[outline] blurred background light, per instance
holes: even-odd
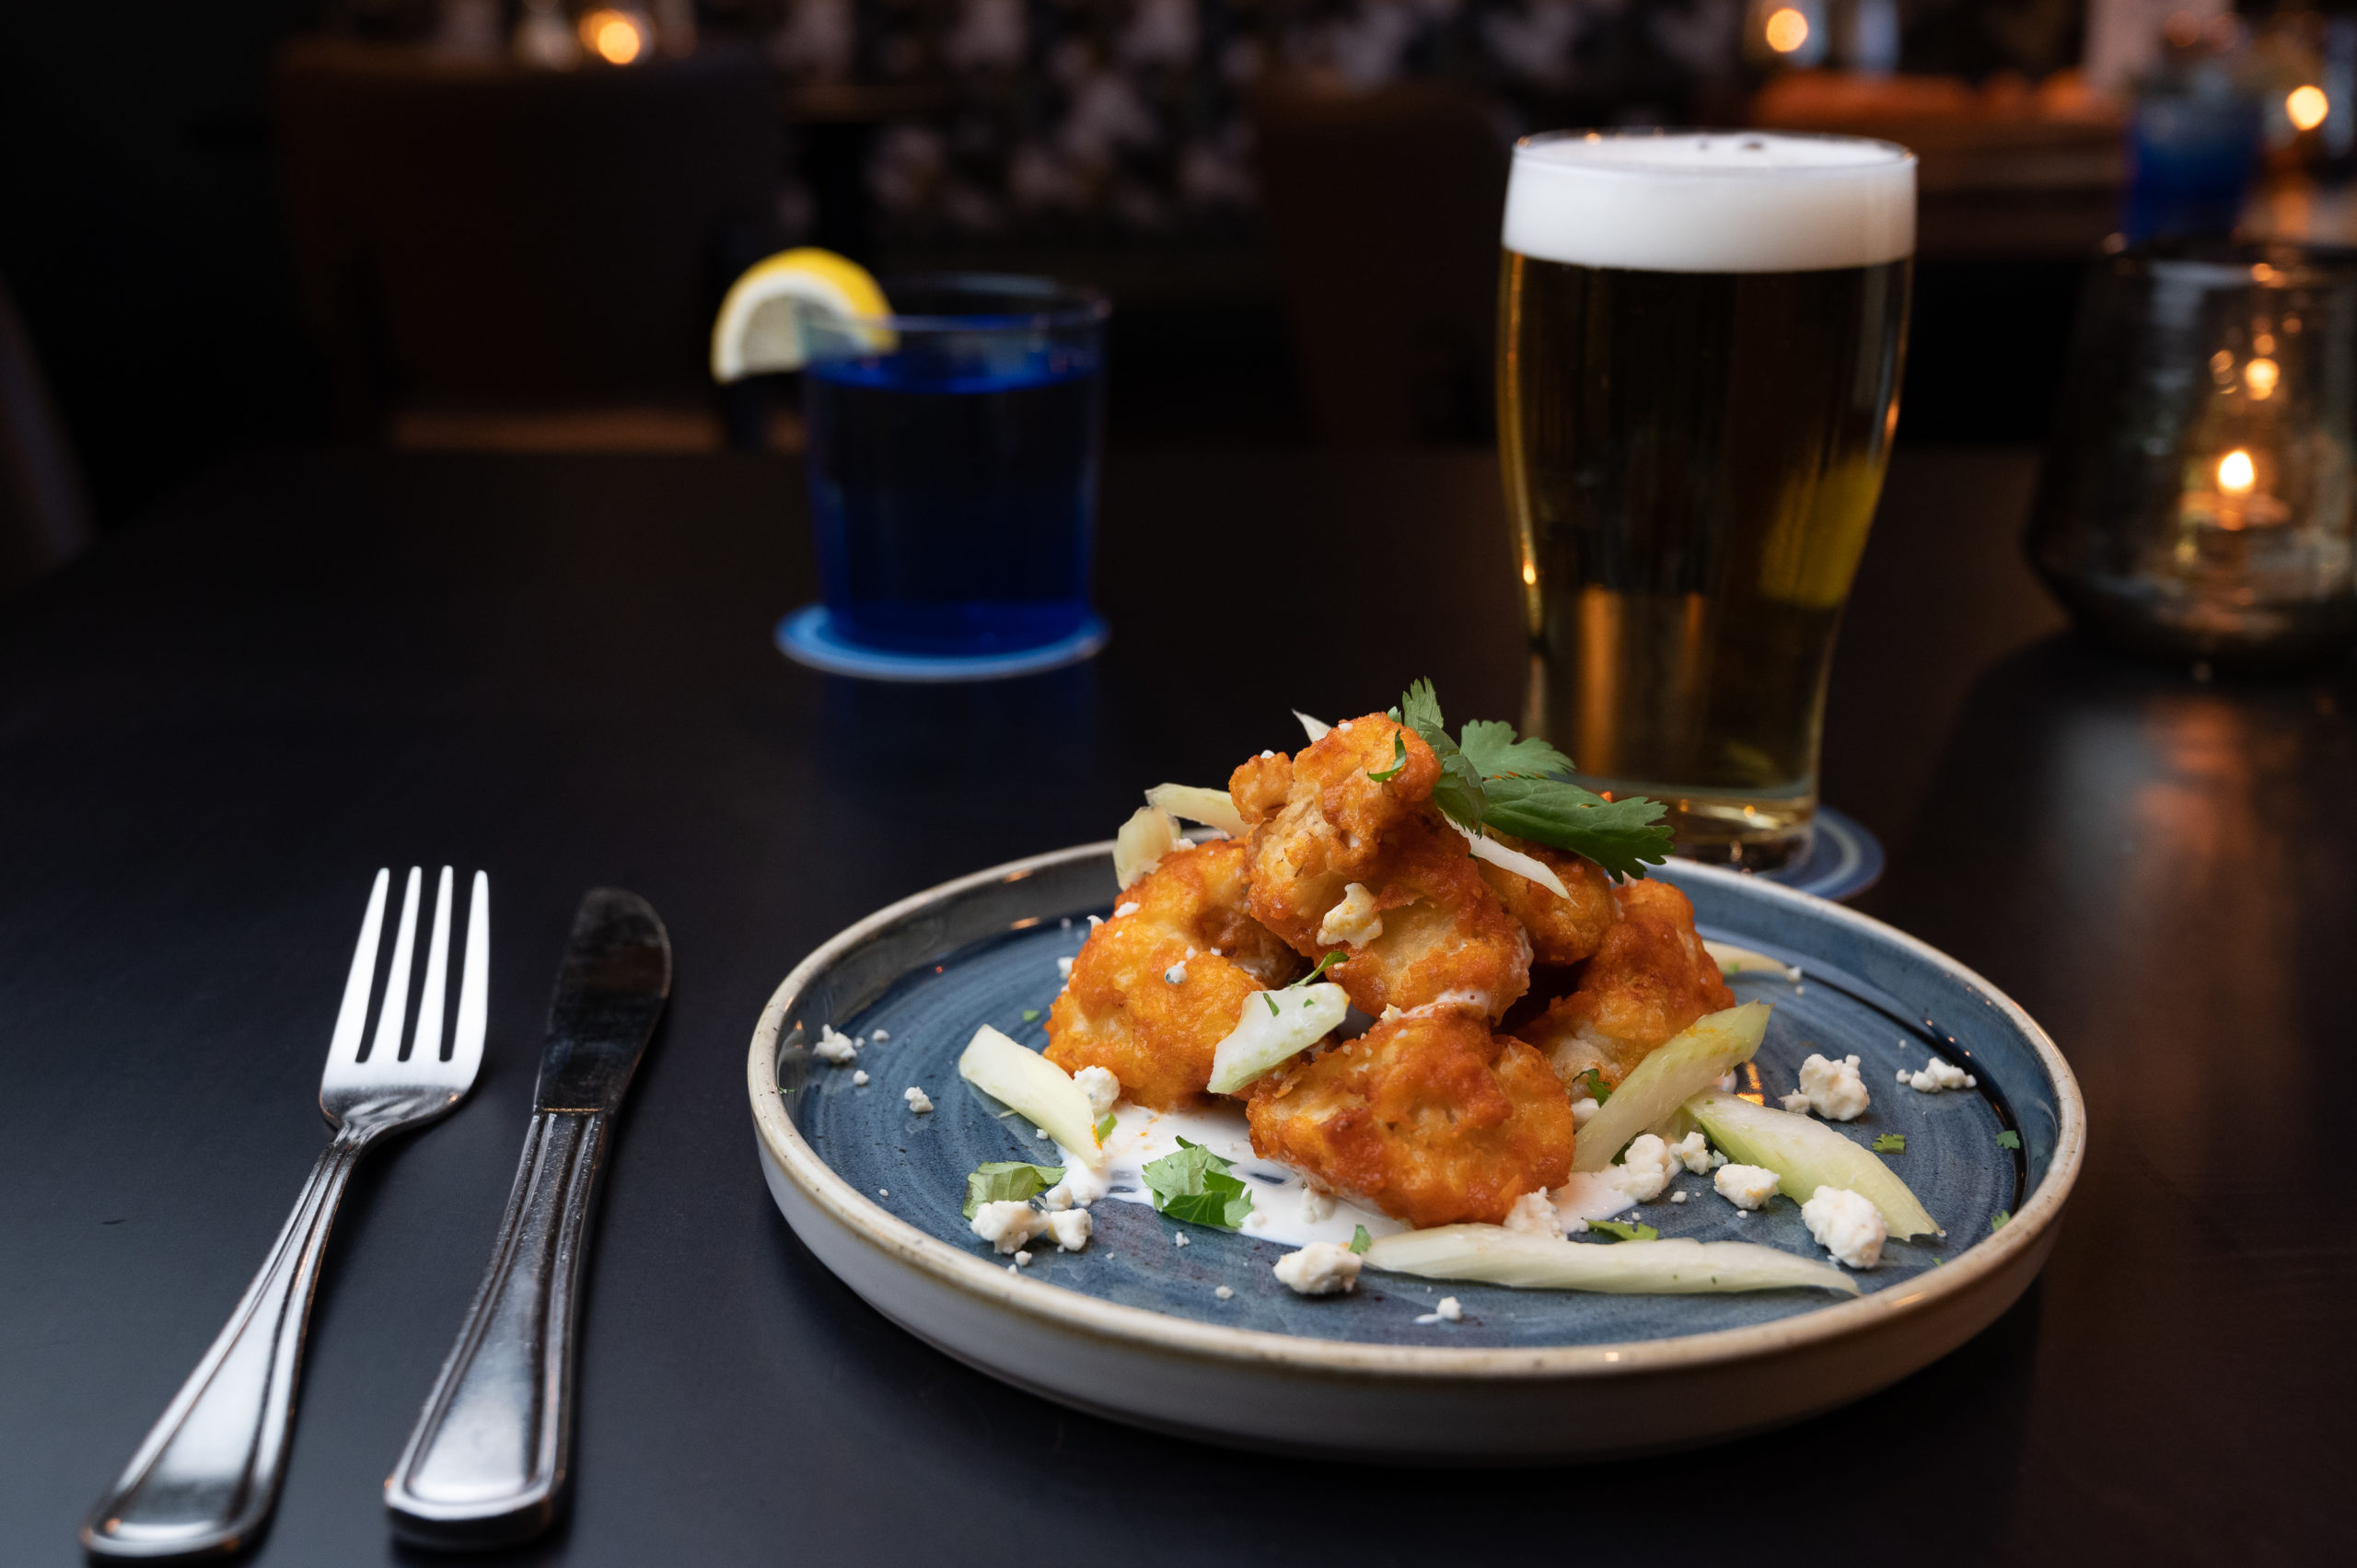
[[[1773,11],[1766,20],[1764,31],[1769,47],[1781,54],[1792,54],[1801,50],[1807,41],[1811,29],[1806,17],[1796,8],[1786,6]]]
[[[648,29],[641,19],[626,12],[615,9],[597,9],[585,15],[578,25],[583,45],[610,64],[626,65],[639,59],[645,51]]]
[[[2304,85],[2288,93],[2285,101],[2285,111],[2292,124],[2301,132],[2312,131],[2324,123],[2329,113],[2329,101],[2326,93],[2319,87],[2313,85]]]

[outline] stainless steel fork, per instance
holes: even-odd
[[[451,933],[453,873],[442,867],[410,1048],[401,1050],[410,995],[422,877],[420,868],[410,869],[375,1035],[364,1044],[389,882],[387,869],[375,879],[322,1076],[319,1104],[335,1132],[268,1256],[222,1331],[117,1481],[88,1516],[79,1534],[86,1549],[102,1557],[157,1558],[235,1551],[251,1539],[273,1506],[284,1472],[308,1314],[339,1199],[358,1159],[379,1136],[443,1116],[465,1096],[477,1074],[485,1031],[489,952],[487,877],[473,876],[458,1003],[447,1058],[443,1055],[443,1030]]]

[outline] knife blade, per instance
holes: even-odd
[[[672,960],[667,933],[655,911],[639,896],[618,889],[590,889],[578,909],[552,1005],[535,1097],[535,1111],[613,1111],[620,1106],[668,995]]]
[[[586,894],[576,916],[553,998],[524,1152],[485,1276],[404,1451],[384,1486],[394,1534],[413,1544],[468,1549],[511,1543],[536,1535],[557,1517],[569,1482],[575,1329],[589,1219],[610,1139],[610,1128],[668,1000],[672,970],[668,937],[654,910],[633,893],[602,887]]]

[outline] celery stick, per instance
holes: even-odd
[[[1154,807],[1142,807],[1117,831],[1114,862],[1118,886],[1124,890],[1159,864],[1160,860],[1173,850],[1180,838],[1176,821],[1167,813]]]
[[[1761,953],[1733,944],[1705,939],[1702,946],[1717,965],[1724,978],[1745,973],[1768,973],[1796,982],[1802,979],[1800,970]]]
[[[1364,1256],[1367,1266],[1434,1279],[1469,1280],[1527,1289],[1561,1289],[1619,1294],[1684,1294],[1727,1293],[1803,1286],[1858,1295],[1857,1283],[1832,1266],[1761,1245],[1741,1242],[1701,1242],[1684,1238],[1610,1244],[1577,1243],[1483,1225],[1457,1225],[1378,1237]]]
[[[1208,1087],[1214,1093],[1233,1094],[1318,1041],[1344,1020],[1349,1004],[1342,986],[1323,982],[1255,993],[1245,1000],[1236,1028],[1217,1046]]]
[[[1577,1133],[1573,1170],[1601,1172],[1632,1139],[1676,1116],[1689,1098],[1754,1054],[1761,1042],[1771,1009],[1766,1003],[1753,1002],[1709,1015],[1650,1052],[1612,1092],[1596,1114]]]
[[[1225,790],[1165,783],[1146,791],[1147,804],[1172,816],[1218,829],[1233,838],[1246,837],[1249,831],[1229,793]]]
[[[1710,1139],[1734,1161],[1772,1169],[1780,1176],[1780,1190],[1796,1202],[1805,1202],[1820,1186],[1847,1189],[1870,1200],[1882,1214],[1893,1237],[1903,1238],[1928,1232],[1944,1233],[1902,1180],[1871,1150],[1812,1117],[1763,1107],[1722,1092],[1708,1091],[1685,1102]]]
[[[1093,1126],[1096,1119],[1086,1094],[1062,1069],[988,1025],[979,1028],[958,1061],[958,1072],[968,1082],[1030,1120],[1066,1151],[1098,1170],[1103,1167],[1104,1156]]]

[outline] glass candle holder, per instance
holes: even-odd
[[[2220,244],[2115,248],[2096,263],[2087,284],[2027,543],[2031,563],[2076,620],[2100,635],[2141,653],[2241,668],[2279,668],[2313,660],[2357,635],[2357,551],[2352,551],[2352,443],[2357,441],[2357,254],[2282,247]]]

